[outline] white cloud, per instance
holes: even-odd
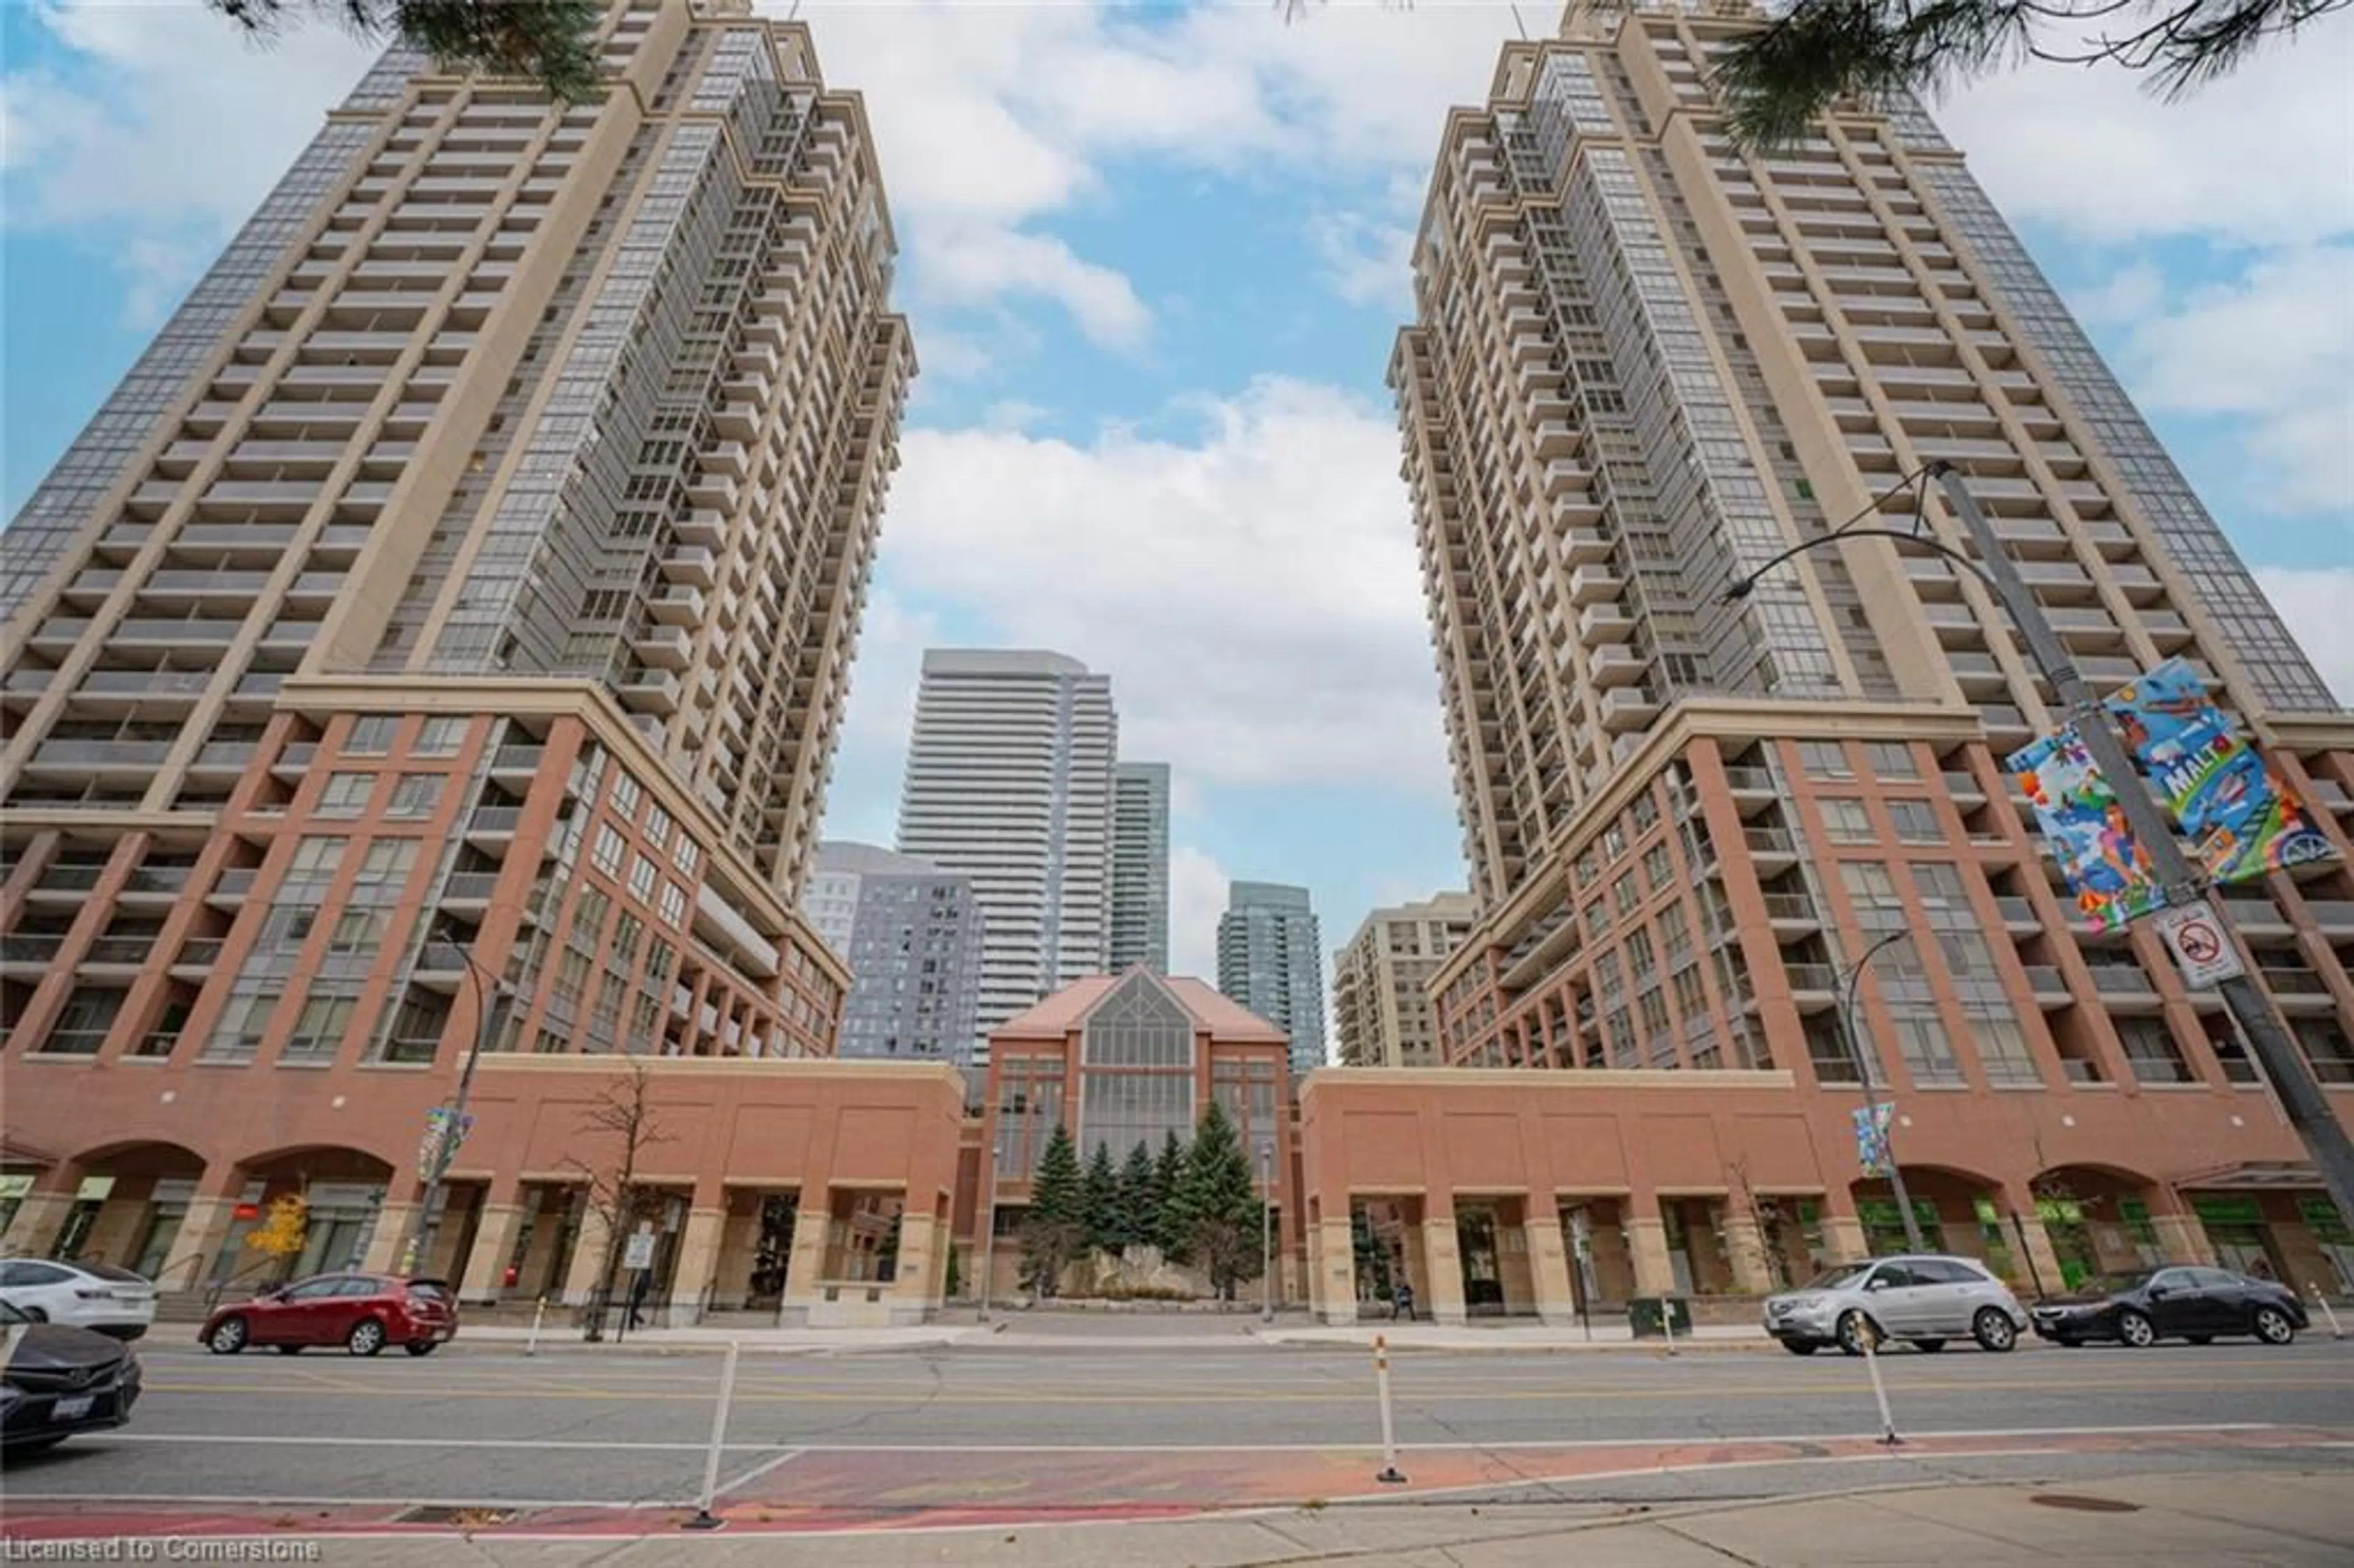
[[[910,430],[884,534],[884,560],[899,592],[960,607],[1007,644],[1058,648],[1112,675],[1126,756],[1171,758],[1204,785],[1372,785],[1445,796],[1444,756],[1416,553],[1396,468],[1397,434],[1389,413],[1328,387],[1268,378],[1236,398],[1191,403],[1205,432],[1192,445],[1109,429],[1086,446],[1007,429]]]
[[[2349,605],[2354,605],[2354,567],[2315,568],[2256,567],[2256,579],[2341,703],[2354,708],[2354,618],[2349,617]]]
[[[334,26],[299,26],[268,48],[255,45],[234,25],[201,5],[126,5],[116,0],[51,0],[35,12],[39,26],[73,55],[70,70],[30,69],[6,73],[0,118],[7,132],[7,221],[11,227],[58,228],[96,223],[201,224],[217,233],[245,218],[373,58],[375,50]]]
[[[1230,880],[1227,873],[1210,854],[1197,848],[1180,845],[1172,849],[1170,867],[1170,962],[1172,974],[1200,978],[1216,984],[1216,927],[1226,907]]]
[[[906,738],[912,728],[922,652],[943,640],[936,617],[909,606],[893,588],[878,584],[868,590],[853,669],[844,724],[828,790],[822,829],[825,836],[888,845],[895,842],[899,787],[904,764]]]
[[[2257,260],[2235,281],[2170,302],[2147,301],[2125,334],[2124,373],[2146,406],[2226,418],[2243,430],[2244,489],[2282,512],[2330,512],[2345,518],[2354,489],[2354,243],[2296,248]],[[2121,292],[2146,301],[2148,291],[2129,276]]]
[[[150,234],[134,234],[120,248],[115,260],[125,279],[120,316],[124,326],[136,330],[153,330],[161,324],[186,291],[189,281],[209,258],[209,247],[195,241],[183,242]]]
[[[1150,313],[1122,276],[1039,233],[1036,224],[1100,194],[1110,160],[1144,154],[1195,169],[1231,171],[1258,164],[1347,175],[1408,171],[1418,184],[1447,105],[1482,98],[1511,15],[1502,5],[1428,3],[1411,10],[1342,5],[1320,9],[1293,27],[1262,6],[1214,6],[1143,23],[1124,7],[1095,5],[830,4],[803,5],[829,81],[864,93],[907,251],[912,308],[961,306],[1022,292],[1058,302],[1100,344],[1131,350],[1141,341]],[[1372,264],[1341,265],[1337,281],[1354,296],[1376,297]],[[1392,237],[1375,228],[1341,240],[1392,254]],[[789,0],[763,0],[772,14],[793,9]]]
[[[2144,90],[2144,78],[2118,69],[2034,64],[1995,75],[1957,91],[1935,113],[1978,177],[2013,222],[2039,220],[2081,238],[2115,243],[2166,235],[2206,234],[2241,244],[2310,242],[2354,228],[2354,183],[2348,180],[2348,150],[2354,143],[2354,27],[2323,26],[2269,43],[2235,73],[2171,104]]]
[[[1321,213],[1310,220],[1310,237],[1323,265],[1323,279],[1337,295],[1349,303],[1366,306],[1386,305],[1402,313],[1412,311],[1411,261],[1415,230],[1410,225],[1384,222],[1361,212]]]
[[[984,224],[960,228],[934,244],[928,253],[927,275],[935,295],[951,303],[981,304],[1010,295],[1033,294],[1059,302],[1089,338],[1109,348],[1140,348],[1150,333],[1151,316],[1122,273],[1082,260],[1060,238]]]

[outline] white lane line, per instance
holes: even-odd
[[[121,1504],[150,1503],[235,1506],[249,1509],[264,1507],[375,1508],[419,1506],[405,1498],[376,1496],[295,1496],[247,1491],[235,1494],[144,1493],[112,1490],[27,1492],[17,1483],[11,1492],[11,1509],[19,1518],[37,1505],[56,1502]],[[460,1510],[514,1510],[577,1509],[620,1511],[638,1510],[649,1505],[626,1500],[573,1499],[500,1498],[440,1499],[429,1506]],[[688,1505],[655,1505],[692,1508]]]
[[[715,1499],[721,1498],[801,1457],[806,1450],[800,1448],[790,1448],[752,1467],[732,1478],[725,1480],[715,1489]]]
[[[113,1432],[93,1439],[97,1443],[505,1449],[708,1452],[706,1443],[631,1440],[255,1436]],[[901,1443],[806,1444],[791,1448],[787,1457],[836,1454],[1008,1454],[1301,1453],[1375,1450],[1380,1445],[1345,1440],[1283,1444],[943,1444]],[[1723,1447],[1751,1444],[1817,1444],[1879,1438],[1875,1432],[1755,1435],[1637,1435],[1582,1439],[1516,1439],[1504,1436],[1482,1441],[1406,1442],[1402,1450],[1433,1452],[1500,1450],[1567,1451],[1627,1447]],[[1907,1427],[1915,1436],[1952,1439],[2238,1433],[2299,1429],[2300,1424],[2253,1422],[2066,1426],[2006,1429]],[[723,1450],[773,1454],[775,1443],[729,1442]],[[2317,1438],[2310,1446],[2354,1446],[2354,1443]]]
[[[266,1435],[233,1435],[111,1432],[96,1438],[99,1443],[223,1445],[315,1447],[349,1446],[456,1449],[526,1449],[677,1452],[707,1453],[708,1443],[685,1441],[601,1440],[518,1437],[512,1439],[432,1437],[302,1436]],[[767,1453],[777,1446],[770,1443],[732,1443],[724,1447]]]

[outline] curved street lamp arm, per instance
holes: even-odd
[[[1764,577],[1793,557],[1825,546],[1855,538],[1882,538],[1913,546],[1943,557],[1967,570],[1992,592],[2000,593],[1996,582],[1978,561],[1932,537],[1903,530],[1881,527],[1853,528],[1801,542],[1780,552],[1724,591],[1721,601],[1730,603],[1747,598]]]

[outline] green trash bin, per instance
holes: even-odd
[[[1690,1303],[1687,1298],[1676,1297],[1635,1297],[1628,1303],[1628,1319],[1632,1337],[1638,1340],[1666,1338],[1670,1325],[1676,1338],[1689,1338],[1691,1332]]]

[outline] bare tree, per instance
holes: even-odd
[[[588,1211],[604,1224],[604,1249],[585,1339],[599,1341],[628,1233],[652,1208],[637,1182],[641,1158],[646,1150],[673,1139],[663,1128],[651,1101],[651,1076],[643,1062],[631,1058],[623,1072],[607,1084],[582,1116],[582,1132],[609,1141],[610,1160],[596,1163],[567,1154],[565,1164],[580,1173],[586,1187]]]

